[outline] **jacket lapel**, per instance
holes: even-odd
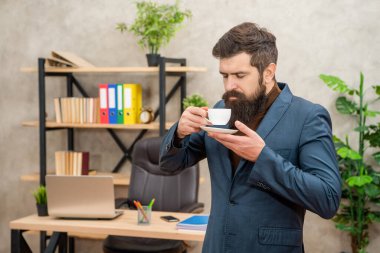
[[[279,86],[282,91],[270,108],[259,125],[256,132],[261,136],[261,138],[265,139],[266,137],[271,131],[274,127],[279,121],[282,117],[285,112],[288,108],[292,99],[292,94],[287,84],[282,83],[278,83]]]

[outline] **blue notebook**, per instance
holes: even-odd
[[[178,223],[177,222],[176,228],[179,229],[197,230],[204,231],[206,230],[209,217],[209,215],[195,215],[193,216]]]

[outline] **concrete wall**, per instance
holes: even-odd
[[[315,1],[237,0],[233,1],[221,0],[190,0],[182,2],[182,7],[192,10],[193,18],[161,53],[168,57],[187,57],[189,65],[206,67],[209,72],[189,75],[188,93],[203,93],[212,105],[220,98],[223,90],[217,62],[211,55],[211,49],[219,37],[231,27],[244,21],[253,21],[267,28],[277,36],[279,55],[277,80],[289,83],[293,93],[325,106],[330,111],[333,121],[335,134],[341,137],[352,128],[353,122],[337,114],[334,107],[335,94],[325,87],[318,77],[320,73],[334,74],[341,77],[350,84],[358,84],[360,70],[365,74],[366,87],[379,83],[380,22],[379,18],[380,2],[376,0],[360,1],[355,0],[337,1],[319,0]],[[133,1],[112,0],[52,1],[0,0],[0,63],[0,106],[1,110],[0,139],[0,177],[3,181],[0,185],[0,252],[9,252],[10,240],[8,225],[10,220],[35,212],[34,201],[31,194],[38,182],[21,182],[20,176],[37,170],[39,162],[38,153],[38,129],[21,127],[21,121],[36,119],[38,114],[37,85],[37,74],[20,73],[20,67],[36,66],[38,57],[47,57],[51,50],[65,50],[74,52],[98,66],[146,66],[145,52],[136,45],[136,39],[130,34],[121,34],[114,29],[115,23],[123,21],[130,23],[136,14]],[[304,237],[307,252],[337,252],[350,250],[348,237],[336,230],[331,222],[308,212],[306,219]],[[100,130],[77,130],[76,149],[91,150],[91,164],[97,164],[96,169],[111,170],[121,154],[108,135]],[[157,106],[157,76],[117,74],[83,74],[77,76],[93,97],[97,94],[96,83],[121,81],[142,82],[144,89],[144,104]],[[65,79],[49,77],[47,83],[47,111],[49,116],[53,115],[52,97],[64,95]],[[48,150],[48,167],[52,168],[54,151],[65,148],[65,134],[58,132],[47,134]],[[207,165],[202,162],[202,175],[206,179],[200,190],[200,200],[206,203],[206,211],[210,206],[210,195]],[[77,243],[77,252],[101,252],[99,241],[84,240]],[[378,233],[380,228],[376,226],[370,231],[371,241],[368,252],[375,252],[380,246]],[[119,131],[124,141],[128,142],[136,132]],[[177,112],[178,99],[169,105],[169,111]],[[31,235],[28,240],[37,247],[39,238]],[[179,113],[171,113],[169,119],[177,120]],[[127,164],[121,172],[129,173]],[[200,252],[200,246],[191,251]]]

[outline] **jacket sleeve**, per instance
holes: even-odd
[[[184,169],[191,166],[195,164],[206,157],[206,154],[204,144],[204,131],[197,133],[192,134],[182,139],[178,145],[174,143],[178,123],[174,124],[165,136],[161,144],[160,151],[160,169],[173,172]]]
[[[298,167],[275,152],[269,147],[265,146],[252,168],[252,171],[247,182],[257,185],[266,185],[269,191],[273,192],[317,214],[326,219],[334,216],[339,206],[341,191],[341,183],[334,145],[332,140],[331,121],[328,112],[321,106],[316,106],[309,114],[306,119],[301,134],[298,149]]]

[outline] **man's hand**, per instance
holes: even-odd
[[[209,132],[208,135],[224,145],[226,147],[231,150],[239,156],[247,160],[255,162],[256,161],[265,145],[264,141],[256,132],[252,130],[240,121],[235,121],[235,126],[244,134],[243,136],[218,133]]]
[[[188,107],[182,114],[178,124],[177,131],[177,136],[180,138],[184,138],[185,136],[201,131],[200,126],[208,125],[210,123],[209,122],[206,117],[207,117],[207,107]]]

